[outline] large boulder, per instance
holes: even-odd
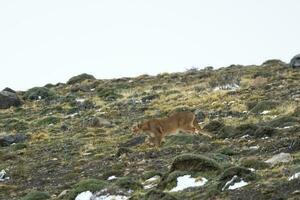
[[[18,96],[14,93],[6,91],[1,91],[0,94],[0,109],[6,109],[11,107],[12,106],[20,106],[22,103]]]
[[[18,134],[14,135],[2,136],[0,138],[0,147],[9,146],[14,143],[24,142],[26,139],[26,135],[22,134]]]
[[[300,54],[299,54],[295,56],[291,59],[290,63],[290,66],[293,68],[300,68]]]

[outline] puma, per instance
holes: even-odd
[[[181,131],[181,132],[195,134],[200,133],[201,127],[199,126],[194,113],[187,111],[181,111],[183,112],[178,112],[173,114],[168,117],[164,118],[156,118],[148,120],[133,127],[133,132],[136,133],[144,132],[148,134],[150,137],[150,142],[157,146],[160,146],[162,141],[166,135],[175,134]],[[211,137],[211,136],[204,134],[205,135]]]

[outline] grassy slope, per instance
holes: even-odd
[[[109,80],[86,80],[80,83],[71,85],[61,84],[50,89],[57,96],[39,101],[33,101],[25,100],[23,107],[0,110],[0,131],[2,135],[14,133],[24,133],[31,137],[23,144],[12,145],[8,147],[0,147],[0,169],[6,169],[11,180],[0,183],[0,198],[13,199],[18,199],[32,190],[46,191],[52,195],[57,195],[64,190],[73,188],[78,181],[88,178],[99,179],[104,179],[110,174],[116,174],[120,176],[135,177],[140,183],[148,172],[164,174],[168,172],[170,166],[175,156],[187,153],[206,155],[210,157],[225,157],[224,167],[245,165],[245,159],[250,159],[247,166],[255,166],[279,152],[290,152],[295,160],[291,163],[278,165],[274,167],[263,167],[255,172],[257,177],[250,185],[235,193],[231,192],[221,192],[214,187],[219,184],[218,174],[210,174],[211,184],[200,190],[183,192],[175,195],[180,198],[193,199],[207,198],[214,196],[220,199],[233,198],[249,199],[249,196],[265,198],[284,194],[283,190],[288,183],[287,178],[300,166],[300,146],[298,117],[293,123],[294,128],[288,129],[278,129],[277,126],[283,124],[280,117],[285,116],[287,124],[299,106],[300,94],[300,70],[293,70],[275,62],[265,66],[233,66],[216,70],[191,70],[184,73],[162,74],[155,76],[139,76],[141,77]],[[153,117],[164,116],[173,111],[182,109],[201,110],[207,117],[203,125],[209,124],[213,120],[217,120],[226,125],[234,128],[244,124],[273,127],[277,132],[264,140],[259,137],[242,138],[237,134],[245,135],[242,130],[226,139],[219,137],[211,139],[204,136],[172,136],[158,149],[147,146],[147,144],[129,145],[120,149],[120,146],[136,137],[130,132],[130,127],[141,120]],[[270,112],[264,115],[248,111],[258,103],[271,100],[276,101],[276,105],[268,109]],[[214,87],[234,82],[240,84],[240,88],[235,92],[224,90],[213,91]],[[89,123],[94,116],[105,118],[111,122],[112,126],[101,126],[93,127]],[[84,108],[76,99],[82,98],[93,102],[94,108]],[[143,195],[146,191],[138,190],[135,195]],[[142,103],[143,96],[153,100]],[[67,115],[76,112],[80,113],[72,118]],[[287,197],[293,198],[292,191],[288,191]],[[259,146],[259,149],[248,149],[252,146]],[[264,111],[264,105],[257,110]],[[273,120],[280,119],[276,124]],[[121,151],[129,152],[123,155]]]

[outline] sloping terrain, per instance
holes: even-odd
[[[66,84],[48,84],[44,87],[37,87],[17,94],[22,100],[22,106],[0,110],[0,171],[5,169],[6,177],[0,183],[0,199],[73,199],[82,192],[90,191],[96,199],[109,194],[134,199],[300,199],[300,181],[299,177],[300,166],[300,70],[290,68],[283,62],[271,59],[260,66],[245,66],[235,65],[214,70],[210,67],[201,70],[191,69],[181,73],[165,73],[154,76],[143,75],[135,78],[126,78],[107,80],[97,80],[92,76],[85,74],[71,78]],[[213,138],[201,135],[191,135],[183,133],[176,135],[168,136],[160,148],[153,147],[145,142],[146,135],[134,135],[131,131],[132,126],[141,121],[155,117],[164,117],[179,110],[190,110],[194,112],[204,131],[211,134]],[[189,175],[197,180],[207,180],[204,185],[176,191],[178,177],[189,177],[183,175]],[[146,180],[152,177],[156,182],[151,185]],[[238,183],[246,185],[239,188]]]

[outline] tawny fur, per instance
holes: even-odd
[[[191,112],[185,111],[181,112],[178,112],[173,114],[168,117],[164,118],[159,118],[151,119],[137,125],[137,126],[133,127],[133,132],[136,133],[143,132],[147,133],[150,137],[150,142],[156,145],[156,146],[160,146],[162,141],[166,135],[175,134],[181,131],[181,132],[195,134],[200,132],[201,128],[198,124],[195,114]]]

